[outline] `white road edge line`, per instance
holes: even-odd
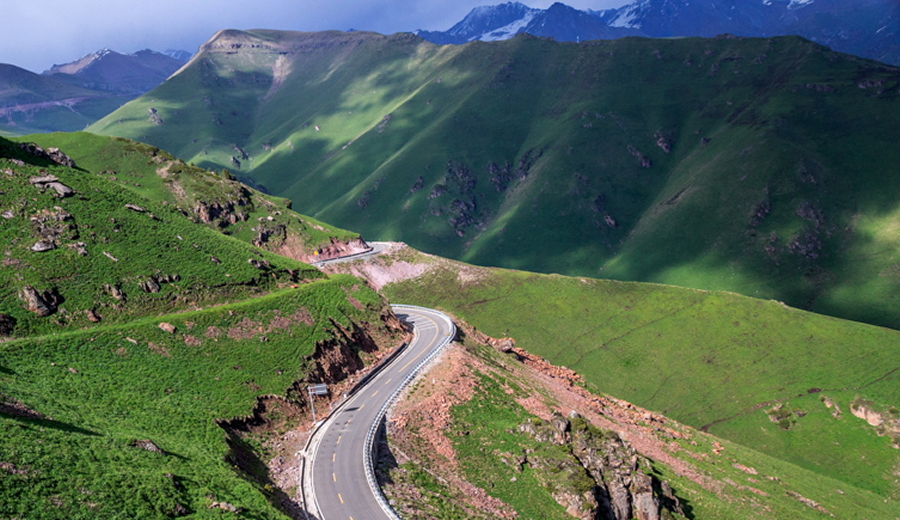
[[[445,320],[448,325],[450,333],[442,338],[438,345],[432,348],[431,352],[415,367],[398,387],[385,403],[369,427],[366,438],[364,449],[364,462],[367,480],[376,499],[388,517],[397,520],[401,520],[388,502],[374,476],[374,455],[372,449],[374,445],[375,435],[379,425],[400,394],[405,388],[418,374],[423,367],[428,363],[448,344],[452,341],[456,334],[456,328],[451,319],[445,314],[437,310],[409,305],[392,305],[392,309],[405,308],[424,311],[428,313],[436,314],[438,318]]]

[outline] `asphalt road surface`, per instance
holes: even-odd
[[[394,393],[430,354],[450,342],[455,334],[455,327],[446,315],[433,310],[394,305],[394,312],[404,321],[413,325],[416,335],[408,347],[366,385],[358,390],[318,431],[310,446],[310,467],[308,472],[314,505],[313,512],[319,520],[386,520],[391,518],[382,508],[366,476],[365,444],[368,431],[376,421],[381,421],[380,411]]]

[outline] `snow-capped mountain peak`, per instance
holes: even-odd
[[[493,41],[504,40],[513,37],[524,29],[533,19],[536,13],[532,11],[526,13],[523,17],[497,29],[472,37],[470,41],[478,40],[485,41]]]
[[[465,36],[468,41],[480,39],[492,32],[517,25],[523,26],[528,24],[525,20],[530,20],[539,9],[534,9],[518,2],[510,2],[494,6],[483,6],[474,8],[463,20],[451,28],[448,33],[452,35]]]

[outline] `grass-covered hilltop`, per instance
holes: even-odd
[[[310,256],[354,235],[327,227],[288,210],[284,201],[264,196],[220,174],[188,166],[153,147],[119,139],[78,134],[34,137],[39,141],[66,143],[66,150],[0,139],[0,239],[3,245],[0,267],[0,518],[119,518],[216,517],[234,510],[247,518],[281,518],[291,507],[285,490],[272,485],[262,441],[270,424],[307,425],[303,381],[338,383],[399,342],[400,329],[385,300],[358,279],[344,275],[328,276],[301,261],[266,251],[266,243],[251,244],[250,221],[258,230],[282,222],[283,235]]]
[[[372,237],[403,240],[423,250],[484,265],[727,290],[778,300],[810,310],[893,327],[900,327],[895,226],[900,152],[893,141],[900,132],[900,78],[895,67],[838,53],[798,37],[648,40],[643,38],[565,44],[523,35],[507,41],[440,47],[408,34],[222,31],[207,43],[189,65],[158,88],[91,126],[92,131],[149,141],[203,167],[226,168],[280,196],[290,197],[305,212]]]

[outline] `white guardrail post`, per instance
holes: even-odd
[[[456,334],[456,327],[448,316],[436,310],[410,305],[392,305],[393,309],[402,308],[418,309],[432,313],[437,314],[449,324],[449,333],[410,373],[384,404],[367,432],[364,450],[364,462],[367,481],[380,505],[389,518],[396,520],[401,520],[397,514],[388,502],[376,480],[374,472],[374,455],[373,451],[376,432],[382,420],[400,394],[406,387],[419,373],[424,366],[428,363],[448,344],[452,341]]]

